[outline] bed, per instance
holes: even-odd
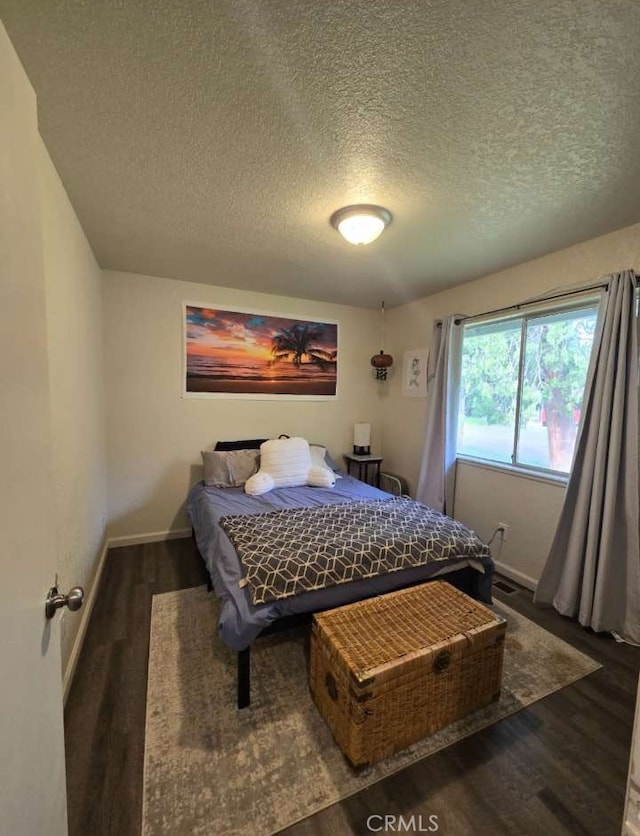
[[[329,577],[329,585],[322,588],[299,589],[293,581],[279,598],[268,600],[272,590],[247,583],[251,571],[242,540],[250,544],[252,536],[264,550],[264,522],[286,525],[290,519],[317,518],[316,526],[327,525],[325,518],[355,512],[375,514],[376,518],[385,517],[388,509],[395,512],[409,508],[415,513],[417,504],[405,498],[406,508],[399,508],[402,500],[338,471],[335,486],[330,488],[304,486],[276,488],[260,496],[250,496],[240,487],[215,487],[199,482],[192,487],[187,503],[195,541],[208,570],[212,588],[221,602],[218,631],[220,639],[238,653],[238,708],[247,707],[250,702],[250,648],[256,637],[293,626],[310,617],[312,613],[332,608],[439,577],[445,579],[483,603],[491,603],[493,564],[488,547],[481,545],[476,556],[470,556],[467,549],[461,549],[461,554],[449,551],[444,557],[418,565],[394,565],[392,571],[385,571],[385,565],[372,567],[368,563],[352,575],[337,578]],[[464,530],[479,543],[475,535],[459,523],[454,523],[459,530]],[[340,519],[335,524],[339,530],[345,525]],[[251,525],[260,527],[252,534]],[[316,586],[318,572],[313,572]],[[445,522],[451,519],[438,514]]]

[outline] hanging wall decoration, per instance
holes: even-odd
[[[402,396],[420,398],[424,398],[427,394],[427,377],[428,349],[413,350],[405,351],[403,359]]]
[[[337,394],[338,323],[294,318],[284,315],[184,303],[183,307],[184,349],[183,396],[270,399],[278,398],[320,400],[335,398]]]
[[[374,370],[374,377],[380,382],[386,381],[388,376],[389,370],[393,364],[393,356],[384,353],[384,318],[385,306],[383,301],[381,307],[381,348],[379,353],[372,356],[370,363]]]

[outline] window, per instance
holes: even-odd
[[[464,325],[463,331],[462,365],[457,448],[457,454],[564,474],[570,472],[599,303],[590,301],[578,307],[542,313],[538,312],[498,321]]]

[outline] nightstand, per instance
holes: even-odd
[[[369,467],[372,466],[375,468],[375,483],[378,488],[380,487],[380,467],[383,457],[371,455],[359,455],[351,453],[346,453],[342,455],[347,465],[347,473],[351,475],[352,465],[357,465],[357,477],[362,481],[368,483],[368,475]]]

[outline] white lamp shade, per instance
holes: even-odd
[[[371,425],[368,423],[356,423],[354,426],[354,447],[368,448],[370,445]]]
[[[355,245],[365,245],[370,243],[377,239],[386,226],[381,218],[370,215],[362,215],[355,215],[345,218],[338,223],[338,229],[341,235],[349,242]]]
[[[357,245],[366,245],[377,239],[385,228],[391,221],[392,217],[390,212],[385,208],[370,204],[362,204],[344,207],[338,210],[332,215],[330,222],[348,242]]]

